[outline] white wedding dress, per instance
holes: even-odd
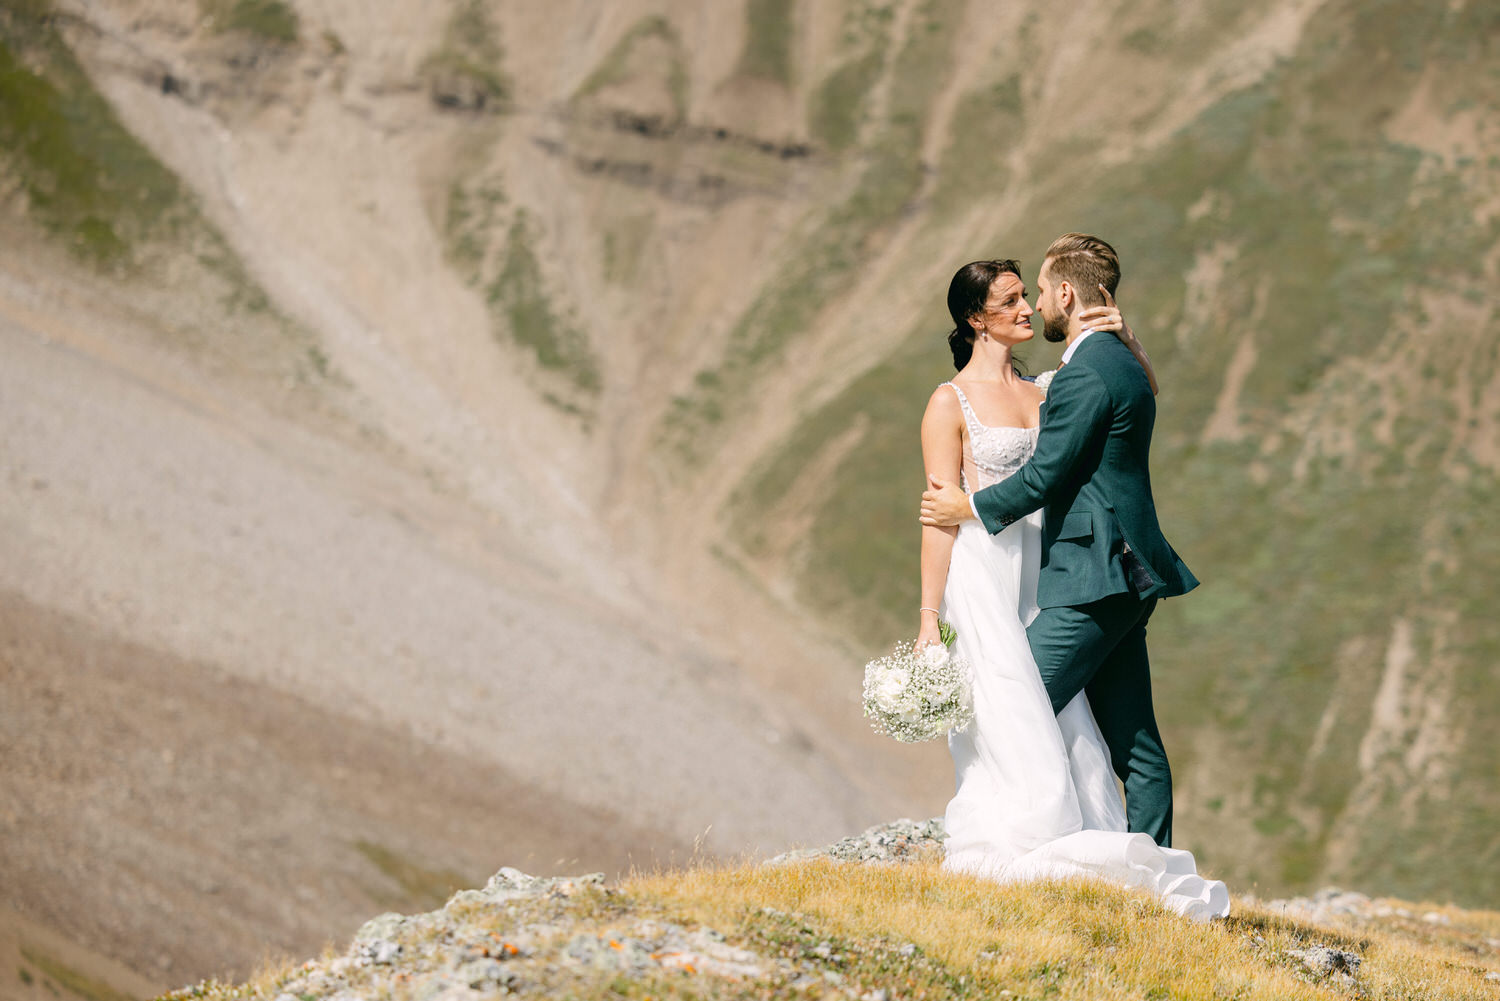
[[[957,791],[946,810],[947,841],[944,868],[1006,881],[1086,875],[1145,889],[1178,913],[1201,919],[1227,915],[1230,899],[1224,883],[1199,877],[1191,852],[1159,847],[1148,835],[1127,833],[1125,811],[1105,743],[1083,693],[1055,716],[1032,655],[1024,628],[1035,615],[1041,544],[1040,511],[991,536],[977,520],[965,521],[956,536],[943,602],[943,616],[956,630],[955,652],[973,665],[974,722],[948,738],[956,769]],[[1030,458],[1037,441],[1037,429],[982,426],[960,389],[948,382],[960,401],[968,431],[963,473],[964,487],[970,493],[1010,476]]]

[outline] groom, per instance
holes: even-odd
[[[922,500],[921,523],[949,527],[975,516],[992,534],[1041,507],[1044,511],[1043,551],[1038,590],[1040,611],[1027,630],[1031,649],[1056,712],[1084,690],[1125,789],[1129,831],[1146,833],[1162,846],[1170,846],[1172,815],[1171,774],[1152,708],[1145,626],[1159,598],[1183,595],[1199,583],[1163,537],[1154,506],[1148,464],[1156,401],[1142,367],[1119,338],[1084,328],[1077,317],[1082,310],[1112,298],[1121,274],[1114,249],[1097,237],[1071,232],[1054,241],[1041,264],[1036,305],[1047,341],[1067,341],[1062,364],[1047,392],[1035,454],[1016,474],[967,498],[957,485],[933,478]]]

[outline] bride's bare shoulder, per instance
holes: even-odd
[[[931,419],[945,420],[950,419],[957,423],[962,423],[962,411],[957,395],[950,383],[944,383],[935,388],[929,399],[924,417],[924,421]]]

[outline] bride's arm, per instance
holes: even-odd
[[[1116,305],[1114,298],[1104,286],[1100,285],[1100,290],[1104,296],[1106,305],[1090,307],[1079,314],[1080,321],[1096,330],[1111,332],[1129,349],[1146,374],[1153,395],[1159,395],[1159,387],[1154,370],[1142,344],[1125,322]]]
[[[1146,375],[1152,394],[1157,396],[1160,390],[1156,376],[1149,358],[1143,346],[1128,325],[1124,325],[1122,320],[1122,330],[1116,333],[1117,337],[1126,345],[1143,369]]]
[[[949,388],[939,387],[931,397],[922,421],[921,432],[924,465],[928,478],[935,476],[949,482],[958,482],[962,461],[962,413],[955,393]],[[944,528],[923,526],[921,544],[921,572],[920,627],[916,645],[918,649],[929,643],[940,643],[937,612],[944,593],[957,527]]]

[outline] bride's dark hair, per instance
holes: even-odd
[[[1002,274],[1008,273],[1020,278],[1019,263],[1011,258],[971,262],[960,268],[951,281],[947,297],[947,305],[955,327],[947,336],[956,370],[962,370],[972,357],[974,334],[968,320],[984,310],[991,285]]]

